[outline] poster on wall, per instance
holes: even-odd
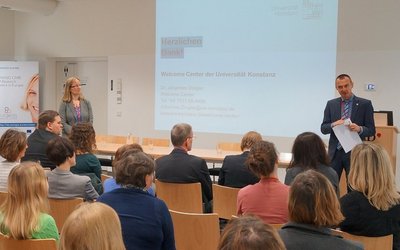
[[[39,112],[39,71],[38,62],[0,61],[0,134],[10,128],[14,128],[28,133],[29,135],[35,128],[38,120]]]

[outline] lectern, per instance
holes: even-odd
[[[394,173],[395,175],[396,171],[396,164],[397,142],[397,137],[398,131],[397,127],[393,126],[376,126],[376,131],[374,143],[380,144],[382,146],[386,149],[390,157]]]

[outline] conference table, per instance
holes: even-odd
[[[215,164],[216,163],[222,163],[226,155],[236,155],[242,153],[239,151],[229,151],[212,149],[192,148],[192,150],[188,152],[190,155],[194,155],[204,159],[206,162]],[[119,147],[123,146],[125,144],[120,144],[99,142],[97,144],[97,148],[94,153],[98,155],[104,155],[113,156]],[[162,156],[167,155],[174,149],[171,147],[146,146],[142,146],[144,152],[150,155],[156,159]],[[290,162],[292,155],[291,153],[279,153],[279,157],[278,161],[281,168],[286,168]]]

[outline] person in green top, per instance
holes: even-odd
[[[8,179],[8,193],[6,198],[0,209],[0,232],[3,234],[19,240],[26,239],[47,239],[52,238],[58,241],[59,237],[58,229],[54,220],[48,213],[49,209],[48,197],[48,185],[46,176],[43,167],[38,163],[26,161],[21,163],[13,168],[10,173]]]
[[[76,161],[76,165],[70,169],[72,173],[80,175],[85,175],[90,177],[92,184],[99,195],[103,193],[103,188],[101,180],[101,171],[102,171],[100,162],[97,157],[93,153],[93,151],[96,147],[95,131],[91,123],[78,123],[73,126],[71,131],[70,138],[75,147]]]

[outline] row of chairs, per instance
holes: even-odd
[[[157,197],[163,200],[167,205],[169,209],[182,212],[195,213],[203,213],[203,208],[201,190],[201,183],[168,183],[157,180],[155,182]],[[216,184],[212,184],[213,196],[213,211],[218,214],[220,218],[227,219],[231,218],[232,214],[236,214],[236,203],[237,195],[240,189],[238,188],[232,188]]]

